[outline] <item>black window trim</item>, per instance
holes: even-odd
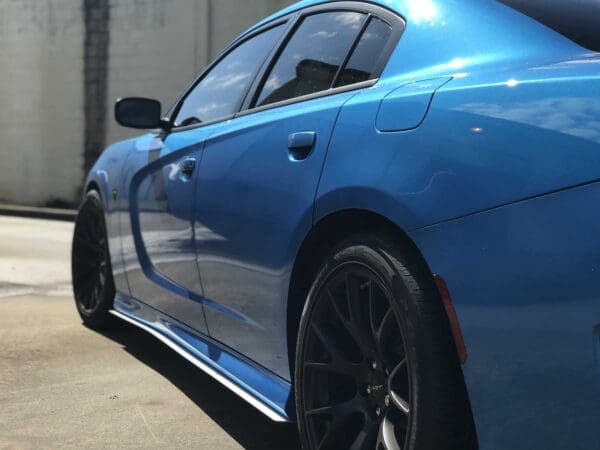
[[[252,95],[248,95],[249,101],[243,104],[241,111],[250,110],[260,110],[265,106],[271,105],[255,106],[269,76],[289,43],[296,34],[306,18],[311,16],[335,12],[356,12],[364,14],[358,33],[355,37],[343,58],[340,66],[328,91],[332,89],[343,69],[347,63],[364,31],[366,25],[370,22],[371,14],[365,14],[364,11],[351,10],[346,8],[340,8],[311,11],[312,8],[308,8],[296,18],[293,26],[287,35],[285,41],[279,46],[277,51],[273,57],[263,69],[258,78],[258,82],[252,86],[251,91]],[[313,93],[307,95],[295,97],[277,102],[271,103],[275,105],[299,98],[311,96],[317,93]]]
[[[231,114],[198,124],[180,127],[174,127],[174,121],[182,107],[184,102],[206,76],[232,52],[248,41],[261,34],[282,25],[284,26],[284,30],[263,62],[254,76],[253,80],[249,85],[252,86],[257,75],[260,74],[262,68],[271,58],[273,54],[279,47],[287,35],[293,23],[290,15],[286,15],[257,29],[252,31],[230,43],[201,73],[194,81],[188,89],[179,97],[168,111],[164,119],[172,124],[172,132],[187,130],[225,121],[233,118],[241,109],[250,90],[247,90],[236,107],[235,112]]]
[[[360,1],[335,1],[306,8],[300,11],[289,30],[283,42],[281,42],[274,54],[264,66],[251,88],[246,101],[235,118],[253,113],[341,93],[370,87],[376,84],[406,28],[406,21],[396,13],[384,7]],[[279,58],[305,18],[312,15],[330,12],[348,12],[351,11],[359,12],[366,15],[359,32],[344,58],[330,88],[326,90],[261,106],[255,105],[262,88],[266,82],[268,77]],[[373,17],[389,25],[392,29],[392,34],[369,80],[340,87],[334,87]]]
[[[377,83],[391,56],[406,28],[406,20],[395,12],[384,7],[361,1],[334,0],[323,4],[317,5],[287,14],[251,31],[235,40],[225,48],[213,62],[201,73],[187,90],[177,100],[169,110],[165,118],[168,122],[173,123],[183,103],[187,97],[213,68],[234,50],[247,41],[260,34],[281,25],[285,26],[282,36],[278,40],[257,72],[252,83],[238,106],[236,113],[221,117],[213,120],[187,126],[172,128],[170,133],[174,133],[203,127],[227,121],[242,116],[306,101],[370,87]],[[297,30],[305,17],[316,14],[337,11],[345,12],[350,11],[360,12],[367,15],[337,74],[330,89],[258,107],[253,106],[267,77],[291,38]],[[392,29],[392,34],[369,80],[338,87],[334,87],[369,24],[373,18],[381,20],[389,25]]]

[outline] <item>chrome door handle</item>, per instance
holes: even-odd
[[[196,168],[196,158],[187,157],[182,160],[179,164],[179,176],[180,180],[186,182],[190,181]]]
[[[312,131],[307,131],[303,132],[298,132],[289,135],[288,142],[288,150],[292,159],[298,161],[306,159],[312,151],[316,142],[316,133]]]

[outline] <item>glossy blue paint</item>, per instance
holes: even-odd
[[[391,92],[382,99],[379,108],[376,119],[376,129],[383,132],[387,132],[408,131],[416,128],[424,121],[436,91],[451,80],[448,76],[436,79],[411,82]]]
[[[314,199],[328,144],[339,110],[355,93],[350,92],[246,115],[228,123],[216,126],[214,135],[207,139],[197,181],[196,222],[196,242],[204,295],[227,309],[251,318],[252,322],[241,322],[236,316],[211,308],[204,308],[211,336],[245,354],[286,379],[290,378],[286,333],[286,301],[292,265],[302,239],[311,230]],[[297,160],[288,146],[288,136],[307,130],[315,133],[316,139],[311,154],[302,160]]]
[[[296,416],[292,401],[292,388],[289,382],[278,377],[243,356],[223,346],[219,343],[139,301],[120,293],[116,297],[114,306],[119,315],[135,325],[160,337],[164,342],[182,350],[185,357],[197,365],[219,381],[224,382],[233,390],[272,419],[279,421],[288,421]]]
[[[186,319],[189,326],[201,332],[208,333],[204,318],[202,288],[196,261],[193,221],[194,184],[181,178],[181,162],[189,158],[202,159],[202,143],[194,143],[176,136],[164,138],[153,134],[139,138],[127,159],[124,180],[127,192],[129,215],[124,217],[121,226],[124,261],[131,295],[136,298],[143,299],[151,306],[160,310],[176,319]]]
[[[122,236],[120,224],[128,214],[127,200],[124,194],[127,190],[123,184],[121,175],[124,168],[124,164],[135,140],[131,139],[112,145],[103,152],[85,181],[86,190],[93,189],[99,190],[105,206],[109,248],[116,291],[129,293],[129,289],[122,249]]]
[[[419,230],[410,234],[425,256],[432,271],[444,275],[452,294],[469,352],[469,360],[464,370],[477,424],[481,449],[600,449],[600,378],[598,362],[594,357],[597,336],[595,331],[600,323],[600,292],[598,288],[600,269],[600,209],[594,206],[600,201],[600,182],[532,199]]]
[[[454,299],[470,356],[464,370],[482,450],[503,448],[518,449],[600,448],[598,396],[598,330],[600,325],[598,207],[600,192],[600,55],[586,50],[532,20],[492,0],[379,0],[370,2],[395,11],[405,19],[407,27],[377,83],[236,115],[211,124],[163,133],[153,133],[109,147],[87,178],[98,186],[105,202],[111,254],[119,298],[115,309],[190,350],[206,357],[209,342],[228,356],[211,360],[212,367],[275,411],[284,411],[291,379],[288,357],[287,304],[291,272],[303,240],[320,221],[346,210],[368,210],[396,224],[412,238],[431,270],[445,278]],[[281,17],[324,2],[311,0],[298,3],[252,28],[250,32]]]

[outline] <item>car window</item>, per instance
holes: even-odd
[[[362,35],[354,51],[347,64],[340,75],[339,79],[336,83],[336,87],[349,85],[355,83],[366,81],[370,79],[392,34],[392,29],[390,25],[376,18],[372,18],[366,29]]]
[[[256,74],[283,33],[284,26],[280,25],[262,33],[242,43],[223,58],[210,72],[205,75],[184,100],[175,119],[175,126],[185,126],[210,121],[236,113]]]
[[[282,52],[267,78],[263,86],[255,106],[261,106],[329,89],[332,85],[339,68],[343,63],[366,19],[366,15],[358,12],[329,12],[309,16],[304,19]]]
[[[580,45],[595,52],[600,52],[600,0],[499,0],[503,3],[555,30]]]

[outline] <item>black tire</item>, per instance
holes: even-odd
[[[305,449],[335,449],[354,448],[369,449],[396,448],[415,450],[460,450],[476,448],[468,398],[460,365],[443,305],[435,288],[433,278],[408,245],[393,244],[393,240],[363,233],[348,239],[327,258],[312,286],[301,319],[297,344],[295,371],[295,389],[298,420],[302,444]]]
[[[88,192],[80,208],[76,219],[72,250],[72,278],[75,301],[78,312],[85,325],[94,329],[105,329],[113,323],[113,316],[109,313],[113,306],[115,291],[107,237],[103,203],[99,193],[93,190]]]

